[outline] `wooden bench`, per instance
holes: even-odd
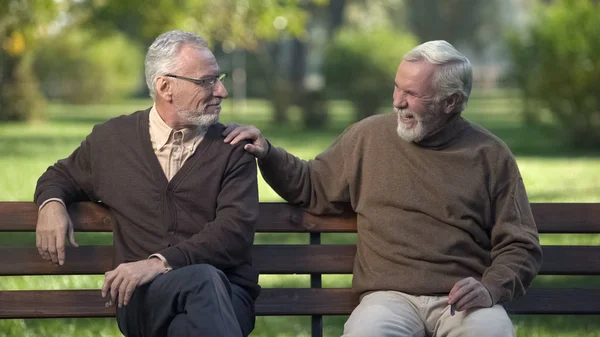
[[[279,203],[261,203],[257,232],[270,233],[307,233],[307,244],[285,245],[281,244],[255,245],[253,252],[254,263],[262,274],[311,274],[311,288],[264,288],[256,304],[256,315],[312,315],[312,337],[322,336],[322,315],[349,315],[357,303],[357,296],[348,289],[328,289],[320,287],[322,274],[351,274],[356,247],[351,244],[339,245],[321,244],[321,233],[345,233],[357,231],[354,217],[340,218],[315,217],[287,204]],[[105,308],[98,289],[88,290],[48,290],[0,291],[0,319],[32,318],[109,317],[115,314],[114,308]],[[62,267],[56,267],[42,260],[34,246],[17,248],[0,247],[0,276],[15,275],[54,275],[101,274],[111,268],[112,246],[85,246],[67,250],[67,263]],[[560,314],[579,315],[600,314],[600,288],[534,288],[524,297],[506,305],[507,310],[514,314]],[[600,204],[531,204],[540,233],[600,233]],[[600,246],[543,246],[544,262],[540,275],[600,275]],[[32,202],[0,202],[0,232],[28,232],[35,231],[37,208]],[[90,203],[79,203],[69,209],[77,232],[111,232],[111,219],[108,212],[101,206]]]

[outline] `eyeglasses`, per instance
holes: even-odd
[[[217,81],[221,81],[221,82],[227,77],[227,73],[221,73],[220,75],[216,76],[205,77],[200,79],[196,79],[175,75],[171,74],[167,74],[164,76],[185,80],[191,82],[195,84],[204,88],[209,88],[213,87],[216,83]]]

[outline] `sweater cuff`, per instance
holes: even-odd
[[[272,144],[267,140],[268,145],[269,143],[269,149],[268,147],[267,153],[262,159],[258,159],[258,163],[260,167],[261,166],[269,167],[275,164],[281,163],[285,158],[287,152],[284,150],[277,147],[272,146]]]
[[[38,211],[42,209],[44,206],[53,201],[59,202],[61,204],[65,207],[65,209],[67,208],[66,205],[62,199],[56,198],[51,198],[46,200],[39,206]]]
[[[505,290],[501,287],[493,285],[488,282],[482,280],[481,282],[484,287],[486,288],[490,295],[492,300],[492,306],[504,300],[504,294]]]
[[[162,251],[158,253],[164,257],[165,261],[168,261],[169,266],[173,269],[176,269],[187,266],[186,259],[185,255],[181,251],[179,247],[173,246]]]
[[[59,188],[55,187],[50,187],[43,190],[37,197],[35,201],[35,202],[38,206],[38,208],[40,208],[50,199],[60,199],[65,206],[66,208],[67,204],[66,200],[67,200],[65,193]]]

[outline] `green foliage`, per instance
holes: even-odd
[[[129,41],[121,34],[115,33],[98,37],[86,31],[72,29],[44,42],[37,49],[35,64],[35,70],[39,77],[42,85],[42,89],[48,98],[61,100],[72,103],[81,103],[104,102],[127,97],[134,93],[139,87],[143,74],[143,53],[137,45]]]
[[[537,19],[533,21],[526,36],[520,36],[514,32],[508,39],[514,65],[514,78],[524,97],[525,118],[527,122],[540,123],[543,119],[541,114],[548,110],[553,119],[560,127],[566,140],[573,146],[597,147],[600,142],[600,3],[592,0],[558,0],[550,4],[538,7]]]
[[[44,99],[39,91],[37,79],[31,68],[31,63],[28,57],[36,42],[41,36],[45,35],[48,26],[57,15],[58,10],[56,0],[0,0],[0,121],[15,120],[26,120],[43,116]]]
[[[369,31],[349,29],[342,29],[335,38],[328,51],[325,66],[325,74],[327,86],[333,96],[337,96],[351,101],[355,110],[355,119],[358,120],[376,113],[379,108],[386,104],[391,106],[394,77],[397,68],[404,54],[418,44],[416,38],[407,33],[401,33],[385,29]]]
[[[39,89],[38,81],[32,70],[30,57],[20,57],[15,60],[16,65],[11,68],[12,73],[4,79],[0,85],[0,121],[18,121],[40,119],[45,115],[44,108],[46,102]]]
[[[230,48],[240,47],[246,49],[255,49],[260,39],[275,39],[283,32],[300,37],[304,32],[304,27],[308,17],[308,11],[298,4],[309,2],[322,4],[323,0],[302,1],[298,0],[227,0],[211,1],[189,0],[156,0],[150,5],[146,0],[106,0],[102,1],[92,0],[81,0],[78,6],[79,10],[86,13],[90,23],[101,29],[115,28],[135,40],[148,44],[158,35],[168,30],[179,29],[195,32],[210,42],[215,41],[222,42]],[[280,16],[285,24],[276,25],[274,20]]]

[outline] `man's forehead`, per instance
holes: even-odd
[[[425,61],[402,61],[398,68],[396,76],[396,81],[407,81],[416,84],[426,84],[431,83],[434,74],[438,66]]]
[[[183,70],[192,72],[196,73],[200,75],[211,74],[217,74],[220,72],[218,64],[212,52],[207,48],[199,49],[187,46],[183,46],[180,53],[180,57],[182,62],[182,66]]]

